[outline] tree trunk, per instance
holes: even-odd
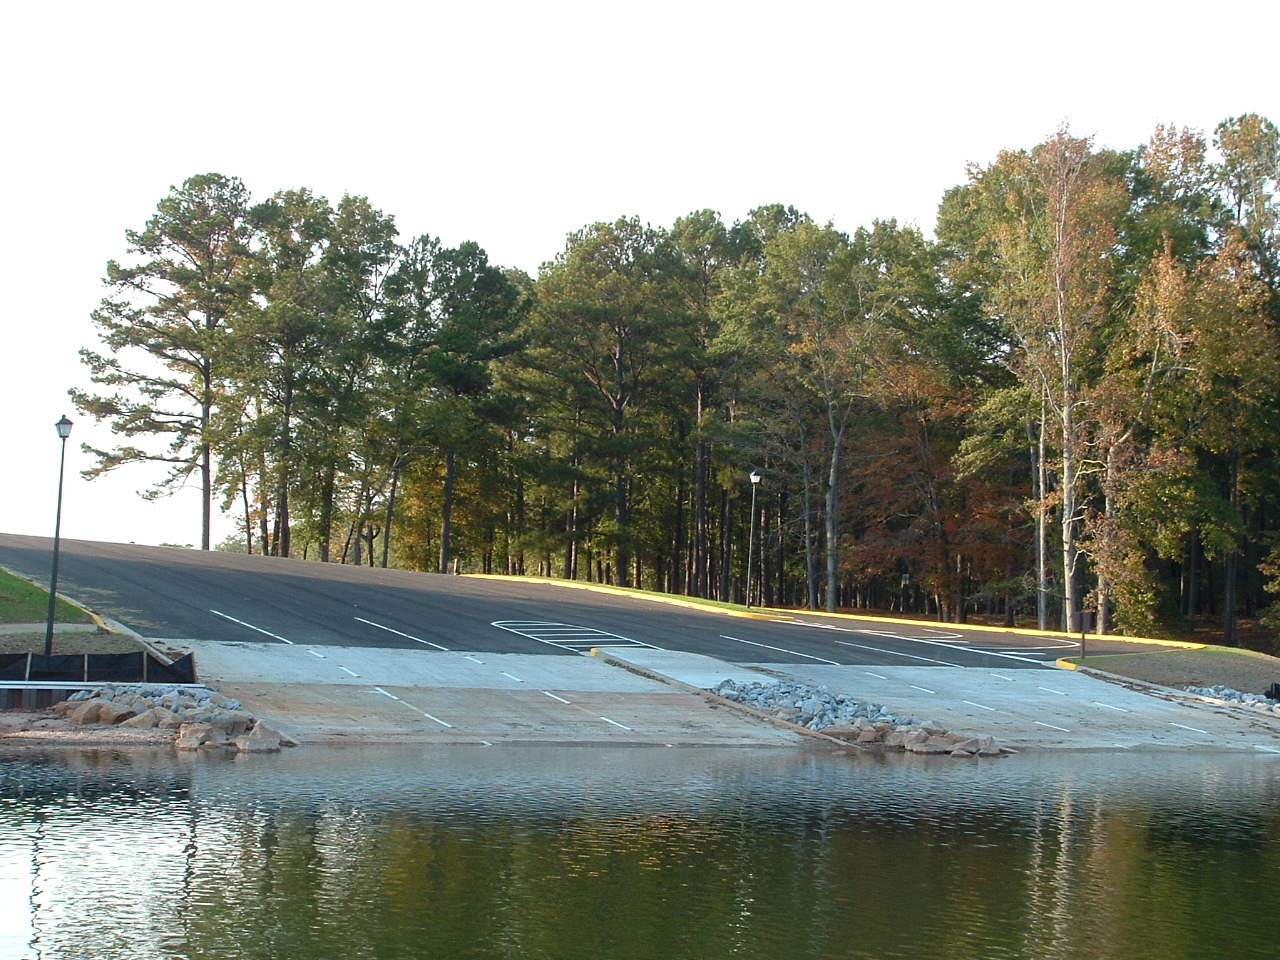
[[[456,453],[453,447],[446,449],[446,470],[443,491],[440,543],[437,573],[448,574],[451,560],[451,517],[456,471]]]
[[[401,457],[397,457],[393,467],[391,487],[389,494],[382,540],[381,566],[384,570],[388,567],[390,534],[394,518],[394,513],[398,488],[398,480],[402,465]]]
[[[840,454],[843,429],[833,431],[826,495],[826,507],[827,589],[826,604],[827,612],[836,613],[838,602],[837,591]]]

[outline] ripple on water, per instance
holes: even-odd
[[[29,956],[34,944],[45,957],[628,957],[914,957],[1192,959],[1237,955],[1271,941],[1270,920],[1279,904],[1268,880],[1280,866],[1277,768],[1266,760],[1031,754],[988,763],[843,756],[770,750],[381,749],[297,750],[275,757],[176,757],[170,752],[94,752],[72,755],[0,752],[0,894],[21,919],[0,929],[0,958]]]

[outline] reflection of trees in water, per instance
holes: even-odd
[[[1207,931],[1247,952],[1268,940],[1275,895],[1261,885],[1275,873],[1277,783],[1258,766],[1186,766],[1183,787],[1118,766],[1102,779],[1017,758],[994,764],[865,764],[829,757],[778,761],[779,753],[669,753],[666,779],[652,757],[581,750],[572,755],[473,751],[455,765],[447,752],[318,754],[311,760],[119,755],[1,758],[5,775],[0,827],[17,821],[36,923],[45,955],[358,958],[463,956],[578,957],[872,957],[1199,958],[1216,955]],[[1081,768],[1113,762],[1075,758]]]

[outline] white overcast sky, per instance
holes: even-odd
[[[89,315],[101,297],[105,262],[125,255],[124,230],[142,227],[168,189],[194,174],[213,171],[241,177],[256,198],[303,185],[335,202],[344,192],[363,195],[396,219],[403,238],[427,232],[451,244],[474,239],[500,264],[536,273],[583,224],[630,214],[662,227],[694,209],[713,208],[729,223],[765,203],[789,203],[848,232],[879,217],[914,222],[928,232],[943,191],[964,180],[966,163],[989,163],[1001,148],[1031,147],[1063,122],[1107,147],[1135,148],[1162,122],[1211,130],[1227,116],[1256,111],[1280,123],[1275,2],[1143,3],[770,2],[523,3],[249,2],[48,3],[9,3],[0,17],[0,123],[5,203],[0,245],[0,452],[0,531],[52,536],[58,464],[57,418],[72,417],[62,530],[64,537],[146,543],[199,543],[199,499],[192,490],[153,505],[136,496],[156,475],[133,466],[89,483],[77,474],[90,463],[79,444],[114,445],[109,429],[75,413],[66,390],[89,382],[76,350],[97,343]],[[232,531],[223,520],[214,541]]]

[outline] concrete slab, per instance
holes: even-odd
[[[200,678],[302,743],[426,743],[491,745],[523,742],[663,746],[812,746],[815,741],[671,685],[612,665],[602,658],[574,656],[470,654],[423,650],[293,646],[278,644],[192,642]]]
[[[511,654],[477,654],[409,649],[187,641],[195,655],[199,678],[209,683],[248,682],[355,685],[391,685],[412,688],[458,688],[508,690],[541,686],[571,690],[648,691],[654,682],[608,666],[600,660],[582,656]]]

